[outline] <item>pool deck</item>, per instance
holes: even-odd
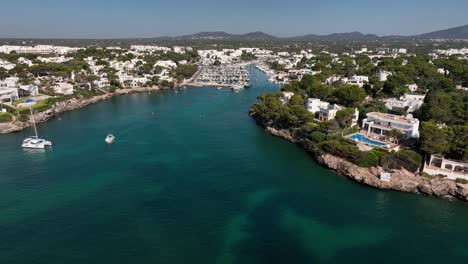
[[[353,133],[346,136],[344,137],[346,138],[353,141],[358,146],[361,151],[368,151],[376,147],[384,149],[390,151],[398,151],[399,149],[399,145],[389,142],[383,141],[379,139],[380,135],[375,135],[373,138],[372,134],[368,136],[365,132],[359,131],[360,132]],[[368,143],[357,140],[354,140],[349,137],[351,137],[355,135],[359,135],[364,137],[368,139],[382,144],[382,146],[378,146]]]

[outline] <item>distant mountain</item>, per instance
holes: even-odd
[[[155,39],[161,39],[184,40],[210,40],[231,41],[273,41],[278,39],[278,38],[260,31],[243,34],[231,34],[221,31],[216,31],[214,32],[202,32],[194,34],[174,37],[160,37]]]
[[[256,31],[258,32],[253,32],[245,34],[239,35],[237,36],[243,39],[250,40],[254,40],[258,41],[260,40],[267,41],[271,41],[276,40],[279,38],[265,33],[264,32]]]
[[[365,40],[379,39],[379,36],[372,34],[364,34],[360,32],[356,32],[340,33],[336,33],[325,35],[318,35],[312,34],[301,36],[296,37],[292,37],[291,39],[298,40],[309,41],[318,40],[339,41]]]
[[[424,39],[468,39],[468,25],[463,25],[465,26],[456,27],[443,30],[440,30],[415,36],[413,37]]]
[[[260,31],[243,34],[230,34],[222,31],[208,32],[202,32],[194,34],[174,37],[160,37],[155,39],[184,40],[209,40],[232,41],[258,41],[263,42],[283,40],[284,41],[357,41],[380,40],[391,40],[414,39],[468,39],[468,25],[457,27],[436,31],[419,35],[407,36],[403,36],[393,35],[380,37],[374,34],[364,34],[360,32],[335,33],[326,35],[322,35],[310,34],[301,36],[280,38],[280,37],[273,36]]]

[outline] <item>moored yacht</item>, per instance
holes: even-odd
[[[51,142],[44,139],[37,138],[36,136],[32,136],[23,140],[22,147],[24,148],[43,149],[46,147],[51,146],[52,146],[52,144]]]
[[[35,136],[31,136],[23,140],[22,147],[23,148],[42,149],[46,148],[44,147],[52,146],[52,142],[44,139],[39,138],[38,135],[37,128],[36,128],[34,116],[32,112],[32,109],[30,108],[31,117],[33,122],[34,132],[35,130]]]

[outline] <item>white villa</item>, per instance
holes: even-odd
[[[345,109],[345,108],[346,107],[335,104],[331,105],[329,104],[324,107],[321,107],[319,111],[319,115],[318,119],[321,121],[325,121],[334,120],[338,111]],[[352,127],[357,125],[358,118],[359,116],[359,112],[357,108],[355,108],[355,110],[354,117],[352,121],[351,126]]]
[[[468,163],[454,160],[446,159],[444,157],[440,157],[433,155],[431,155],[429,163],[424,165],[423,172],[427,173],[431,175],[445,175],[448,179],[455,180],[459,178],[463,179],[468,180]]]
[[[18,89],[16,88],[0,88],[0,102],[11,102],[19,98],[18,91]]]
[[[39,93],[39,87],[35,85],[21,85],[20,87],[19,85],[18,93],[20,97],[29,96],[37,96]]]
[[[53,87],[54,92],[58,94],[70,95],[73,94],[74,90],[73,85],[72,85],[68,83],[58,82],[60,83],[55,83],[55,85]]]
[[[359,87],[363,87],[365,83],[369,82],[369,78],[368,76],[364,76],[354,75],[346,82],[347,84],[358,85]]]
[[[307,101],[306,106],[307,110],[313,114],[320,111],[321,108],[327,108],[329,104],[328,102],[322,101],[320,99],[316,98],[309,98]]]
[[[404,116],[400,116],[396,115],[377,112],[371,112],[367,114],[367,117],[362,122],[362,129],[369,133],[373,133],[382,135],[386,135],[390,130],[395,129],[400,130],[406,138],[419,138],[419,120],[411,116],[413,115]]]
[[[425,95],[423,94],[405,94],[405,95],[399,98],[400,99],[392,98],[384,100],[388,109],[395,110],[404,110],[409,113],[413,112],[421,107],[424,102]]]
[[[103,77],[102,77],[98,80],[93,81],[93,84],[99,88],[103,88],[109,86],[110,84],[109,80],[107,78]]]
[[[0,88],[14,88],[16,87],[19,80],[19,78],[17,77],[10,77],[6,78],[2,81],[0,81]]]

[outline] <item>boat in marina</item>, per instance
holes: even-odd
[[[31,136],[24,139],[21,146],[22,148],[41,149],[45,149],[45,147],[49,147],[52,146],[52,142],[44,139],[39,138],[37,130],[35,123],[34,115],[33,115],[31,107],[30,108],[31,118],[33,122],[34,132],[35,130],[35,136]]]
[[[234,92],[238,92],[244,88],[244,86],[242,85],[234,85],[233,87],[232,85],[232,89]]]
[[[113,143],[115,139],[115,136],[112,134],[108,134],[105,139],[105,142],[109,144]]]

